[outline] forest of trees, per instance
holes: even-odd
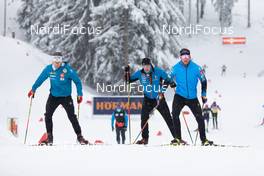
[[[77,70],[83,81],[87,85],[94,88],[96,83],[120,84],[122,82],[123,74],[122,68],[128,63],[134,66],[132,69],[139,68],[142,58],[150,57],[155,64],[166,69],[169,67],[168,58],[178,58],[177,54],[181,47],[181,36],[162,32],[162,27],[165,23],[174,26],[183,26],[187,25],[187,18],[184,11],[188,5],[188,1],[180,0],[79,0],[22,0],[23,4],[18,13],[18,20],[21,28],[25,30],[25,35],[28,41],[45,52],[50,53],[56,51],[62,51],[67,61]],[[234,0],[199,0],[200,15],[201,20],[206,15],[204,7],[207,3],[214,6],[219,15],[219,22],[221,26],[230,26],[232,22],[232,9],[234,4]],[[76,29],[74,33],[48,32],[44,30],[40,33],[32,32],[38,28],[47,29],[44,27],[57,27],[58,31],[65,26],[70,29]],[[79,28],[84,29],[85,33],[80,33]]]

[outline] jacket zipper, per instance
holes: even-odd
[[[188,64],[185,69],[186,69],[186,80],[187,94],[188,96],[187,97],[189,98],[189,92],[188,85],[187,72]]]

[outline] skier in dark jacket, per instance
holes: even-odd
[[[59,51],[53,54],[53,59],[52,64],[48,65],[42,72],[39,76],[29,92],[27,97],[34,97],[36,91],[42,84],[46,79],[50,78],[50,94],[46,104],[45,121],[48,137],[46,141],[43,141],[43,144],[49,145],[53,145],[53,126],[52,117],[54,112],[60,104],[66,111],[69,119],[77,136],[77,139],[80,144],[88,144],[88,141],[84,139],[82,135],[81,128],[74,112],[74,106],[73,101],[71,96],[72,90],[72,80],[75,84],[77,89],[77,102],[79,105],[82,101],[82,95],[83,97],[81,80],[79,78],[77,74],[66,62],[62,62],[62,55]]]
[[[154,67],[151,62],[149,58],[143,58],[142,63],[143,68],[137,71],[130,76],[130,68],[128,65],[125,69],[126,74],[125,75],[125,81],[131,83],[139,80],[143,87],[144,93],[144,97],[142,109],[141,114],[141,119],[142,139],[138,141],[137,140],[137,144],[144,144],[144,145],[148,144],[149,136],[149,129],[148,124],[149,114],[152,113],[155,108],[160,112],[166,123],[173,137],[175,137],[175,132],[173,123],[168,105],[163,94],[166,88],[162,86],[163,83],[172,87],[176,85],[171,82],[169,77],[168,77],[167,73],[158,67]]]
[[[222,65],[221,70],[221,76],[225,76],[226,74],[227,66],[226,65]]]
[[[212,145],[214,142],[207,140],[205,132],[205,126],[201,107],[197,97],[197,84],[199,79],[202,86],[201,96],[204,105],[207,101],[206,94],[207,85],[207,81],[201,67],[199,66],[191,60],[190,50],[185,48],[180,51],[180,57],[181,61],[180,61],[172,68],[170,76],[175,82],[177,86],[176,87],[173,103],[172,109],[172,113],[174,124],[176,131],[176,138],[170,142],[173,145],[181,145],[181,126],[179,116],[182,109],[186,104],[190,108],[195,117],[198,124],[198,128],[202,145]]]
[[[207,123],[206,128],[207,133],[208,131],[209,125],[210,113],[212,112],[208,105],[204,105],[206,106],[204,107],[202,112],[204,119]]]
[[[127,130],[128,122],[128,118],[127,114],[124,109],[123,110],[119,104],[112,114],[111,122],[112,130],[113,132],[115,128],[116,130],[116,140],[119,145],[120,143],[120,134],[122,139],[122,144],[125,144],[126,136],[125,138],[125,133]]]

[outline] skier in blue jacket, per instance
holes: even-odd
[[[115,128],[116,130],[116,140],[119,145],[120,143],[120,135],[121,133],[122,140],[122,144],[125,144],[125,138],[126,140],[125,133],[127,130],[128,122],[128,118],[127,114],[123,108],[122,109],[120,105],[118,105],[112,114],[111,122],[112,130],[113,132]]]
[[[172,88],[175,84],[171,80],[166,72],[158,67],[154,67],[151,62],[150,58],[144,58],[142,61],[143,68],[137,71],[130,76],[130,68],[128,65],[125,69],[126,75],[125,73],[125,78],[126,82],[131,83],[139,80],[143,88],[144,93],[144,97],[141,114],[141,123],[142,135],[142,139],[136,142],[138,144],[144,144],[144,145],[148,144],[149,134],[148,124],[149,114],[156,108],[160,112],[166,123],[173,137],[175,138],[175,131],[172,119],[169,108],[166,101],[163,93],[165,92],[166,86],[170,85]]]
[[[201,83],[201,98],[204,105],[207,101],[206,93],[207,87],[207,81],[205,75],[200,66],[199,66],[191,60],[190,49],[183,48],[180,52],[180,57],[181,61],[174,65],[171,71],[170,77],[174,80],[177,86],[176,86],[174,98],[172,108],[172,114],[176,132],[176,138],[170,142],[174,145],[180,145],[182,140],[181,135],[181,126],[180,122],[179,115],[184,106],[187,105],[191,110],[195,117],[198,124],[198,128],[202,145],[211,145],[214,143],[206,139],[205,129],[205,125],[202,114],[202,110],[199,102],[197,96],[197,89],[198,79]]]
[[[75,84],[77,89],[77,102],[79,105],[82,101],[82,95],[83,97],[81,80],[79,78],[77,74],[66,62],[62,62],[62,54],[59,52],[55,52],[53,55],[53,59],[52,64],[46,66],[33,85],[31,90],[29,91],[28,96],[34,98],[35,93],[37,89],[41,86],[44,81],[49,78],[50,80],[50,94],[46,104],[45,121],[48,137],[46,141],[43,141],[43,144],[49,145],[53,145],[53,126],[52,117],[54,112],[59,105],[62,105],[65,110],[77,136],[77,139],[80,144],[88,144],[88,141],[84,139],[81,132],[81,128],[74,112],[74,106],[73,101],[71,96],[72,90],[72,80]]]

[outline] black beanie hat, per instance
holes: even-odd
[[[142,61],[142,65],[151,65],[151,62],[149,58],[143,58]]]
[[[185,55],[190,55],[190,50],[186,48],[184,48],[180,50],[180,56]]]

